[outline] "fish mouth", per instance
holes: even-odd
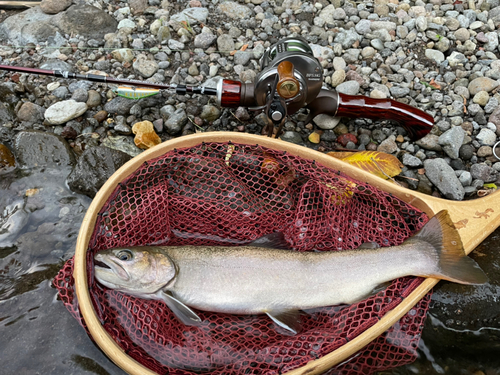
[[[96,259],[94,261],[94,265],[99,268],[110,269],[112,268],[110,267],[105,263]]]
[[[126,281],[130,281],[130,276],[124,267],[112,258],[107,259],[102,255],[98,253],[94,258],[94,268],[96,272],[96,278],[102,283],[107,283],[114,282],[118,279]]]

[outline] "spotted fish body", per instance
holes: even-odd
[[[355,303],[371,295],[382,285],[394,279],[408,275],[431,276],[466,284],[485,283],[486,277],[477,264],[465,255],[459,236],[446,212],[442,211],[437,215],[416,235],[398,246],[379,248],[366,248],[337,252],[298,252],[274,248],[264,248],[250,245],[234,247],[210,246],[139,247],[107,250],[96,254],[96,277],[103,285],[144,298],[163,299],[184,324],[198,324],[199,318],[191,308],[208,311],[235,314],[268,314],[278,325],[295,334],[301,329],[297,311],[324,306]]]

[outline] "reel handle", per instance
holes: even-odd
[[[311,121],[318,114],[326,114],[334,116],[353,118],[383,119],[396,121],[408,132],[411,140],[417,140],[423,137],[429,133],[433,126],[434,120],[432,116],[418,109],[406,104],[390,99],[376,99],[363,96],[342,94],[335,91],[322,89],[316,98],[306,107],[310,109],[310,113],[306,120],[306,123]]]

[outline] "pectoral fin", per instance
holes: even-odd
[[[299,311],[293,310],[286,311],[277,311],[265,312],[278,326],[283,328],[294,335],[298,334],[301,330],[301,321]]]
[[[166,303],[169,308],[183,324],[190,326],[197,325],[203,320],[199,317],[196,313],[183,303],[168,293],[163,291],[158,292],[158,296]]]

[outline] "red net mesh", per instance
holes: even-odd
[[[243,316],[197,311],[204,322],[200,327],[183,326],[161,301],[139,299],[95,284],[93,273],[93,256],[97,251],[108,248],[139,245],[222,245],[246,243],[272,232],[283,232],[296,251],[338,251],[355,248],[365,242],[374,241],[383,246],[397,245],[423,226],[428,219],[424,213],[393,196],[309,160],[262,147],[223,143],[209,143],[186,149],[174,150],[144,164],[131,176],[117,187],[101,210],[88,249],[89,286],[95,309],[104,327],[129,356],[160,374],[189,374],[203,372],[218,374],[279,374],[299,367],[340,347],[363,332],[396,306],[423,281],[419,278],[408,277],[395,280],[387,289],[359,303],[348,306],[323,307],[302,315],[303,331],[297,336],[285,336],[276,331],[274,324],[267,316]],[[331,374],[365,374],[405,364],[414,360],[429,301],[428,296],[422,300],[392,328],[349,360],[331,369]],[[78,312],[74,293],[73,264],[70,259],[54,281],[63,301],[73,315],[84,324]]]

